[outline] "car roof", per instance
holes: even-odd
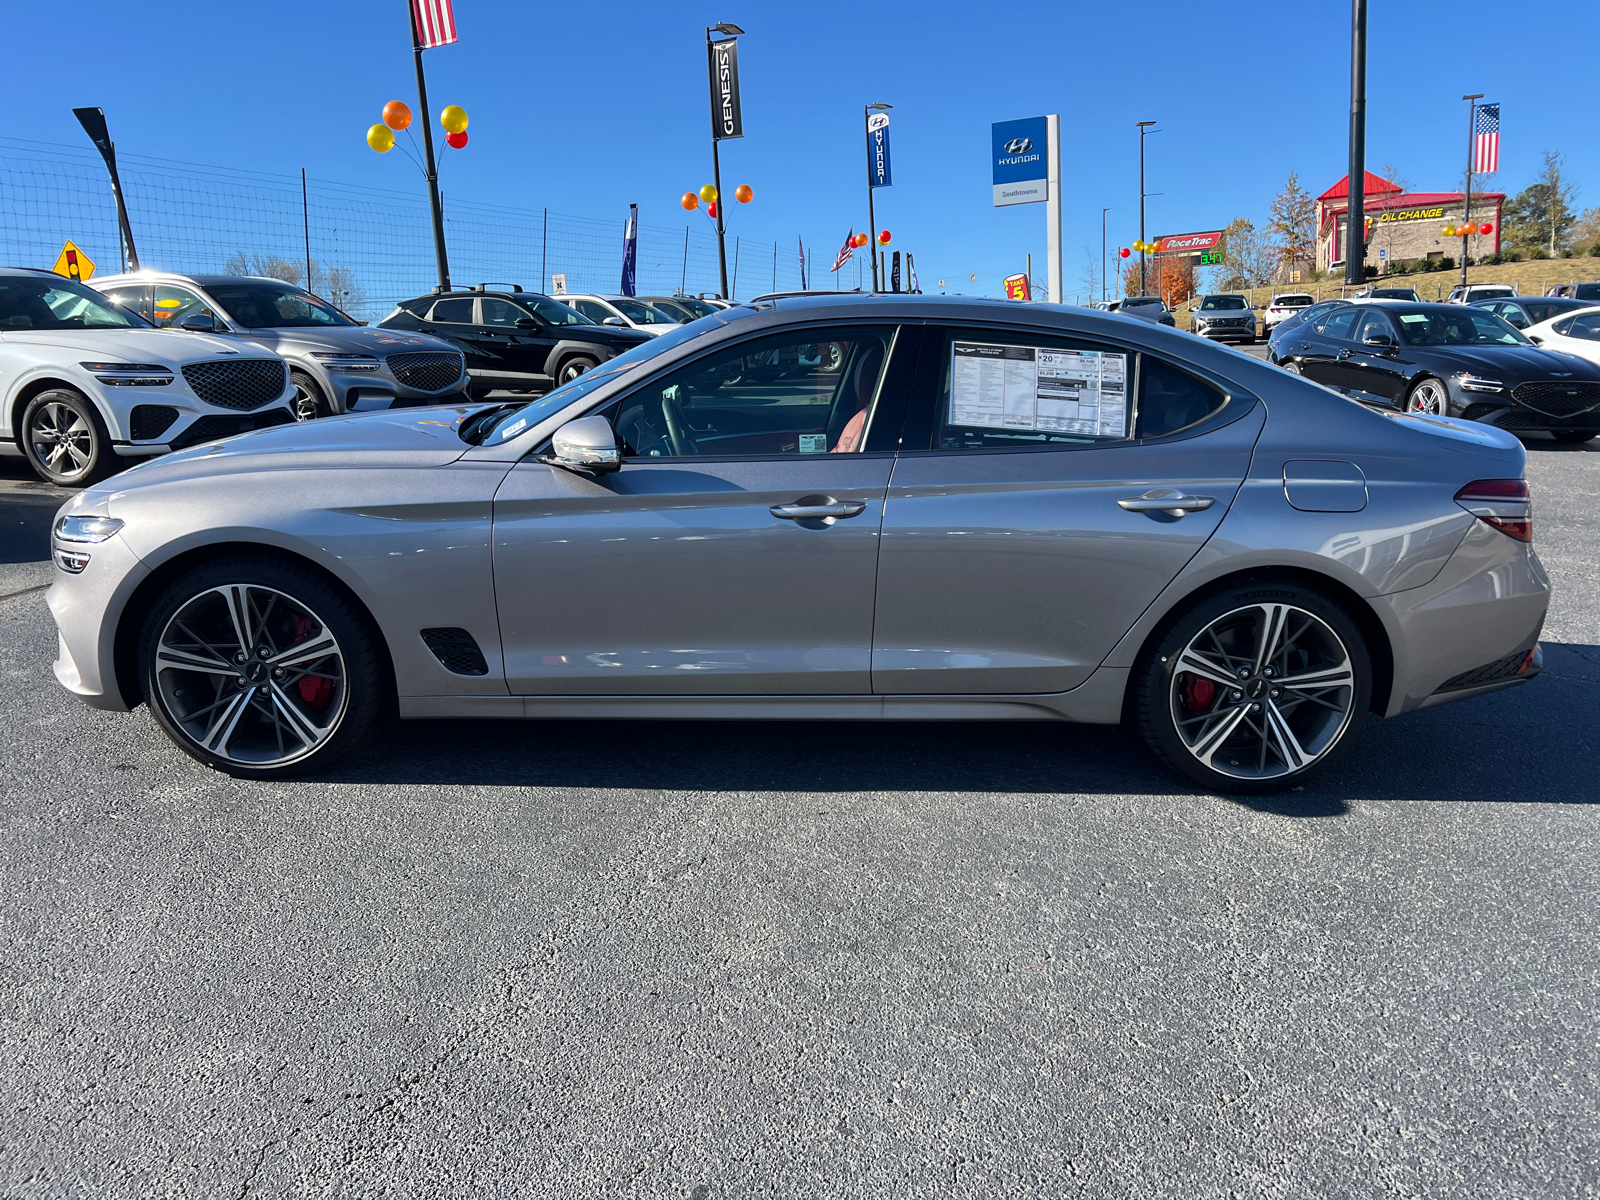
[[[9,277],[34,277],[52,275],[56,273],[45,269],[28,267],[0,267],[0,276]]]

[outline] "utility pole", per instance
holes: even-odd
[[[1142,248],[1146,240],[1145,217],[1145,151],[1144,144],[1147,127],[1157,123],[1154,121],[1137,121],[1140,137],[1140,243]],[[1146,294],[1146,253],[1141,247],[1140,254],[1140,295]]]
[[[116,164],[115,146],[109,137],[108,127],[102,108],[73,108],[73,113],[99,151],[108,170],[117,211],[122,246],[123,268],[138,271],[140,267]]]
[[[1366,232],[1364,215],[1366,64],[1367,32],[1367,0],[1352,0],[1352,59],[1347,217],[1346,222],[1345,279],[1346,285],[1363,286],[1365,279]]]
[[[1470,213],[1473,158],[1476,99],[1483,98],[1483,93],[1474,94],[1464,95],[1463,99],[1469,101],[1469,114],[1467,148],[1467,163],[1465,176],[1463,226],[1468,226],[1470,222]],[[1462,235],[1461,270],[1461,284],[1464,288],[1467,284],[1468,244],[1469,234],[1464,227]]]
[[[426,167],[425,174],[428,184],[440,292],[449,292],[450,282],[442,212],[442,201],[438,187],[437,172],[424,72],[422,39],[417,26],[415,6],[409,6],[420,112],[423,131]]]
[[[875,102],[864,105],[864,127],[867,158],[867,173],[870,233],[868,246],[872,269],[872,290],[876,292],[880,291],[880,279],[877,238],[877,231],[875,221],[870,115],[874,112],[891,110],[893,105]]]
[[[1106,302],[1106,216],[1110,207],[1103,207],[1102,214],[1102,303]]]
[[[742,137],[742,112],[739,117],[738,132],[724,132],[719,126],[719,114],[723,106],[719,102],[718,74],[711,34],[715,32],[730,37],[742,35],[745,31],[734,23],[722,22],[705,29],[709,88],[712,114],[714,185],[716,192],[716,225],[720,278],[720,298],[729,299],[729,279],[725,246],[725,225],[724,221],[726,206],[720,183],[720,166],[719,143],[724,136]],[[733,103],[739,105],[736,98]]]

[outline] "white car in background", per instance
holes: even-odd
[[[1279,323],[1299,310],[1310,306],[1316,302],[1315,297],[1307,293],[1282,293],[1274,295],[1271,302],[1264,311],[1263,320],[1263,334],[1270,336],[1271,332]]]
[[[656,336],[678,327],[681,323],[671,314],[663,312],[636,298],[625,296],[569,293],[554,297],[597,324],[635,329]]]
[[[0,453],[25,457],[40,478],[63,487],[84,486],[112,472],[121,462],[293,421],[293,389],[285,359],[261,346],[199,332],[160,329],[83,284],[41,270],[0,267]]]
[[[1600,306],[1560,313],[1559,315],[1521,330],[1526,337],[1544,350],[1567,353],[1600,365]]]

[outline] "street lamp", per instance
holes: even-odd
[[[706,41],[708,77],[713,115],[713,158],[714,174],[713,185],[716,190],[716,227],[718,247],[720,279],[720,297],[727,300],[729,292],[725,244],[724,207],[720,180],[719,137],[716,130],[715,114],[717,110],[717,74],[714,62],[712,36],[714,32],[729,37],[742,35],[745,31],[734,23],[722,22],[706,28]]]
[[[869,247],[872,269],[873,292],[880,290],[878,249],[874,205],[873,187],[870,119],[873,112],[891,110],[894,105],[878,102],[864,104],[864,120],[868,168],[867,179],[868,187],[870,239]]]
[[[1470,210],[1476,100],[1483,98],[1483,93],[1465,95],[1461,98],[1469,102],[1469,116],[1463,216],[1463,242],[1461,256],[1461,286],[1467,287],[1467,267],[1470,230]]]
[[[1106,302],[1106,216],[1110,207],[1103,207],[1102,212],[1102,303]]]
[[[1148,126],[1156,125],[1155,120],[1137,122],[1140,138],[1140,240],[1141,246],[1146,242],[1145,219],[1145,155],[1144,142]],[[1140,294],[1146,294],[1146,252],[1141,248],[1140,275]]]

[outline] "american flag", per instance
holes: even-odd
[[[1500,119],[1500,105],[1480,105],[1476,110],[1475,133],[1472,172],[1477,173],[1488,173],[1498,171],[1498,162]]]
[[[452,0],[412,0],[412,14],[416,45],[423,49],[436,47],[457,42],[458,38],[452,11]]]
[[[853,257],[854,245],[854,232],[853,226],[832,267],[832,272],[837,272]]]

